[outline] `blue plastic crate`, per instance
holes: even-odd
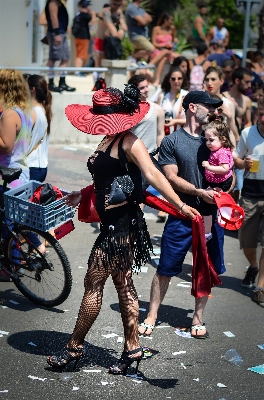
[[[35,189],[43,183],[35,181],[29,181],[29,182],[17,188],[9,190],[8,192],[4,193],[5,216],[12,221],[32,227],[33,227],[42,231],[47,231],[58,226],[74,217],[74,209],[71,207],[66,205],[62,199],[57,200],[45,206],[36,204],[29,201],[33,194]],[[64,197],[70,192],[60,189]]]

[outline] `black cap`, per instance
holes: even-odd
[[[190,91],[185,97],[182,104],[185,111],[187,111],[190,103],[196,104],[200,103],[205,104],[209,104],[216,108],[220,107],[223,103],[223,101],[221,100],[211,98],[209,94],[207,92],[199,91]]]

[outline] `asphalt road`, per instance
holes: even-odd
[[[59,399],[97,400],[118,399],[135,400],[148,399],[155,400],[159,399],[250,400],[263,398],[263,377],[247,369],[264,363],[264,351],[256,346],[264,343],[263,317],[264,309],[251,301],[252,290],[240,287],[240,282],[244,275],[247,263],[239,247],[236,233],[226,233],[225,242],[225,259],[227,271],[222,277],[222,285],[214,288],[206,309],[205,320],[211,338],[202,341],[178,336],[173,329],[177,326],[190,326],[195,299],[190,295],[191,275],[191,253],[188,253],[182,274],[172,280],[166,297],[160,309],[158,319],[161,323],[153,332],[152,339],[142,338],[141,345],[155,350],[154,355],[142,361],[139,369],[142,380],[107,374],[108,368],[122,353],[122,344],[117,342],[117,337],[123,336],[117,296],[111,278],[106,282],[102,308],[98,318],[86,338],[87,353],[74,373],[54,373],[46,363],[47,356],[62,348],[66,342],[74,326],[83,292],[83,279],[85,274],[89,252],[97,234],[90,225],[78,222],[75,216],[74,222],[76,229],[60,241],[71,263],[73,278],[72,292],[67,300],[60,306],[50,309],[46,309],[36,306],[21,295],[12,283],[0,283],[0,332],[0,352],[1,356],[0,371],[0,397],[11,400]],[[86,168],[86,162],[91,148],[68,148],[64,146],[50,146],[49,171],[47,181],[67,190],[76,190],[87,185],[91,179]],[[139,297],[141,322],[147,314],[143,309],[148,309],[150,286],[155,270],[155,261],[145,272],[133,277]],[[150,209],[146,209],[146,218],[151,235],[157,245],[164,225],[156,223],[156,214]],[[230,364],[223,357],[227,350],[234,348],[244,360],[240,367]],[[103,335],[115,332],[118,336],[106,339]],[[228,337],[222,332],[231,331],[236,337]],[[219,382],[227,387],[218,387]],[[36,377],[41,379],[33,379],[28,376]],[[91,369],[95,372],[84,372]],[[172,355],[176,352],[184,353]]]

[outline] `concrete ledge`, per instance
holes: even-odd
[[[71,93],[63,92],[63,94],[53,93],[53,97],[52,110],[53,114],[51,126],[50,143],[53,144],[94,144],[98,143],[102,140],[103,136],[101,135],[92,135],[86,134],[73,127],[67,118],[64,111],[67,106],[71,104],[79,104],[92,105],[92,100],[93,92],[83,93]]]

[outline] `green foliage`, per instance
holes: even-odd
[[[181,53],[185,50],[187,50],[191,48],[192,48],[192,44],[188,43],[187,38],[183,36],[180,36],[179,34],[178,38],[178,42],[176,52]]]
[[[124,60],[126,60],[133,52],[133,47],[131,42],[128,37],[128,35],[125,35],[121,43],[123,51],[122,58]]]

